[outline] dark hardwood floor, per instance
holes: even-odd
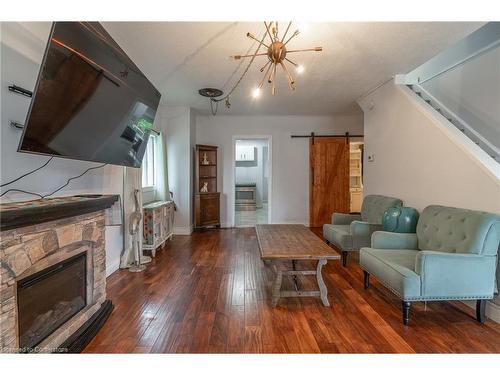
[[[488,320],[484,326],[475,321],[473,310],[460,303],[437,302],[413,304],[410,325],[406,327],[401,322],[400,301],[374,279],[369,290],[363,290],[363,276],[355,255],[350,257],[347,268],[342,268],[339,261],[330,261],[323,269],[332,307],[324,307],[318,298],[295,298],[281,299],[276,309],[271,307],[268,299],[272,270],[261,262],[254,228],[216,230],[196,233],[191,236],[177,236],[162,249],[144,273],[130,273],[126,270],[117,271],[108,280],[108,296],[116,307],[107,322],[86,349],[87,353],[367,353],[465,353],[500,352],[500,325]],[[299,282],[306,289],[315,278],[302,277]]]

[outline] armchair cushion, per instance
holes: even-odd
[[[360,266],[371,274],[375,276],[378,280],[404,300],[411,300],[418,299],[421,293],[421,277],[414,270],[416,257],[419,252],[418,250],[396,249],[385,250],[369,248],[362,248],[360,251]]]
[[[402,202],[400,199],[396,198],[379,195],[368,195],[363,200],[361,213],[362,221],[377,224],[381,224],[384,213],[388,208],[402,206]]]
[[[352,249],[352,237],[350,231],[350,225],[341,225],[325,224],[323,227],[323,235],[325,239],[344,250]]]
[[[422,283],[422,296],[427,298],[438,299],[465,299],[492,298],[496,288],[495,277],[496,261],[496,257],[492,256],[484,256],[473,254],[460,254],[431,251],[419,251],[415,260],[415,270],[417,274],[421,275]]]
[[[357,220],[361,220],[361,214],[351,214],[337,213],[333,213],[332,218],[332,224],[341,225],[349,225],[352,221]]]
[[[452,253],[466,253],[488,255],[496,255],[498,250],[498,245],[500,238],[500,216],[492,213],[456,208],[433,205],[425,208],[420,217],[417,227],[418,244],[419,249]]]
[[[413,233],[397,233],[381,231],[377,231],[372,234],[371,240],[371,247],[378,249],[406,249],[417,250],[417,235]]]

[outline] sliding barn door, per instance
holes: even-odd
[[[326,223],[331,223],[331,217],[333,212],[348,213],[350,204],[349,185],[349,145],[345,138],[333,138],[322,137],[320,138],[310,138],[310,227],[319,227]]]

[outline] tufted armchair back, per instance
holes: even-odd
[[[402,202],[400,199],[396,198],[379,195],[369,195],[364,198],[362,205],[361,214],[362,221],[374,224],[381,224],[384,212],[391,207],[395,207],[402,206]]]
[[[420,216],[417,226],[418,249],[423,250],[427,250],[452,253],[467,253],[491,256],[495,256],[498,250],[500,239],[500,215],[479,211],[448,207],[442,206],[432,205],[425,208]]]

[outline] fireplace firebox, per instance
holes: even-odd
[[[19,342],[21,348],[32,348],[36,346],[87,305],[87,253],[83,252],[18,281],[17,286]]]

